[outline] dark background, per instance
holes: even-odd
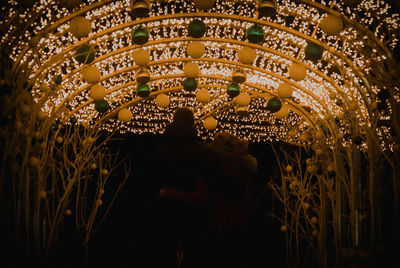
[[[166,267],[162,259],[158,258],[161,250],[157,216],[158,211],[157,194],[158,189],[154,189],[154,185],[146,176],[148,165],[148,158],[153,151],[160,143],[160,136],[146,134],[142,135],[124,135],[123,140],[112,143],[113,149],[121,149],[121,157],[130,156],[132,165],[132,173],[119,194],[109,214],[98,230],[89,244],[89,264],[85,264],[84,251],[81,245],[78,232],[75,226],[74,217],[65,217],[59,241],[46,258],[40,260],[34,252],[26,254],[24,242],[16,239],[12,230],[12,223],[3,228],[1,245],[6,249],[2,251],[3,259],[8,263],[5,267],[32,267],[37,264],[42,267],[102,267],[106,266],[117,267]],[[274,175],[278,168],[270,143],[249,143],[249,152],[257,158],[259,169],[255,180],[256,190],[262,197],[252,213],[243,256],[248,259],[248,268],[267,267],[272,264],[276,267],[286,267],[284,240],[284,234],[280,232],[280,224],[265,214],[267,212],[278,208],[279,204],[273,202],[269,189],[263,193],[267,183]],[[108,185],[109,189],[115,189],[121,181],[116,179],[114,184],[111,180]],[[107,198],[111,198],[111,191],[107,197],[107,190],[106,190],[103,207],[106,207]]]

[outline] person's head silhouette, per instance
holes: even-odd
[[[195,127],[195,121],[193,111],[188,108],[180,108],[182,107],[176,109],[173,116],[173,121],[166,127],[165,131],[165,135],[167,139],[167,143],[172,142],[172,143],[179,142],[183,142],[196,139],[197,133]]]

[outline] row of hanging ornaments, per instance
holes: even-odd
[[[101,76],[100,70],[94,65],[89,65],[95,60],[95,52],[94,47],[85,43],[76,50],[75,58],[80,63],[86,65],[82,72],[83,79],[91,85],[90,96],[95,102],[95,109],[100,113],[105,113],[109,108],[108,102],[104,99],[107,93],[105,87],[98,83]],[[137,87],[136,92],[139,97],[145,98],[150,95],[150,88],[147,84],[150,80],[150,73],[147,67],[150,60],[150,55],[148,51],[142,48],[137,48],[132,55],[135,63],[139,68],[136,74]],[[241,67],[233,71],[232,80],[227,86],[226,91],[229,97],[233,98],[238,107],[237,111],[247,111],[251,98],[249,94],[241,91],[240,84],[246,81],[246,73]],[[188,24],[188,35],[194,39],[187,45],[187,54],[194,59],[200,59],[205,54],[205,45],[199,40],[206,34],[207,26],[202,20],[194,19]],[[279,100],[292,97],[293,89],[290,83],[284,82],[276,90],[280,98],[273,97],[268,100],[267,107],[269,111],[275,114],[276,118],[281,119],[289,115],[289,110],[286,104]],[[198,86],[197,77],[201,74],[198,65],[193,62],[187,62],[183,70],[185,78],[182,84],[184,90],[194,92]],[[83,16],[77,16],[70,21],[69,30],[78,39],[87,37],[92,31],[91,21]],[[327,14],[320,23],[321,30],[328,35],[338,35],[343,29],[342,19],[332,14]],[[255,44],[262,44],[266,36],[261,25],[254,24],[246,30],[246,37],[249,42]],[[147,1],[137,1],[131,4],[130,15],[134,18],[149,17],[150,5]],[[145,45],[149,40],[150,34],[148,29],[142,26],[138,26],[133,30],[131,35],[132,43],[139,46]],[[238,51],[238,60],[245,65],[252,65],[257,55],[256,49],[245,46]],[[308,43],[305,49],[306,60],[318,61],[322,58],[323,48],[315,43]],[[302,64],[293,63],[289,69],[289,77],[295,81],[302,81],[307,75],[306,67]],[[270,16],[276,12],[276,7],[273,0],[267,0],[260,3],[258,9],[259,17]],[[208,89],[202,88],[197,91],[196,96],[197,101],[204,104],[210,102],[211,96]],[[196,7],[201,10],[206,10],[213,7],[217,0],[193,0]],[[163,108],[168,107],[170,102],[168,95],[162,93],[157,95],[155,99],[156,106]],[[126,108],[122,108],[118,114],[119,120],[126,123],[133,118],[132,112]],[[204,127],[209,130],[217,128],[217,120],[212,117],[208,117],[203,122]]]

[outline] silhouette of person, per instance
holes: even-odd
[[[177,260],[177,251],[183,247],[183,261],[180,267],[201,267],[201,248],[204,243],[203,231],[205,226],[205,205],[207,198],[208,185],[206,180],[208,167],[207,160],[207,146],[198,138],[194,123],[194,114],[189,108],[179,108],[174,113],[173,120],[166,128],[162,145],[154,153],[152,159],[152,172],[155,180],[159,181],[159,224],[161,230],[160,239],[163,262],[163,267],[176,267],[182,260]]]
[[[245,254],[246,230],[251,210],[253,199],[253,180],[257,170],[257,159],[253,156],[247,153],[248,147],[248,141],[240,139],[236,136],[228,132],[222,132],[217,134],[210,146],[214,155],[213,158],[216,164],[213,174],[208,180],[209,202],[209,210],[208,210],[211,229],[210,232],[210,264],[206,267],[227,267],[231,268],[236,267],[246,267]]]

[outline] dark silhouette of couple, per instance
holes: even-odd
[[[202,141],[197,134],[193,112],[186,108],[178,108],[174,114],[173,121],[166,127],[163,137],[162,145],[156,149],[151,158],[151,173],[154,180],[159,182],[159,213],[158,217],[160,229],[161,256],[165,261],[165,267],[183,267],[187,268],[204,267],[246,267],[246,260],[243,252],[246,240],[245,233],[253,201],[253,179],[257,169],[257,162],[256,158],[247,153],[248,145],[247,141],[227,132],[221,132],[215,135],[214,140],[208,143]]]

